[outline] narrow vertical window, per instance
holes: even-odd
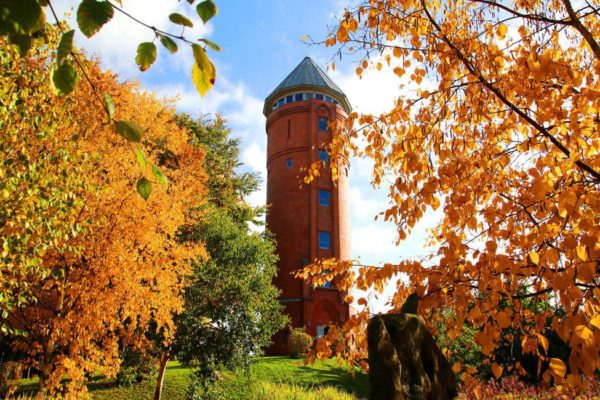
[[[328,123],[328,119],[324,117],[319,117],[318,120],[318,130],[322,132],[327,131]]]
[[[332,288],[332,282],[331,280],[327,280],[319,287],[324,288]],[[321,275],[323,275],[331,273],[331,271],[329,270],[325,270],[321,272]]]
[[[288,140],[291,136],[291,120],[288,120],[287,134],[288,138]]]
[[[303,93],[296,93],[294,96],[294,101],[302,101],[303,99]]]
[[[322,94],[316,93],[315,96],[316,99],[319,100],[324,100],[324,95]]]
[[[317,325],[316,330],[316,337],[317,339],[322,337],[325,336],[325,327],[322,325]]]
[[[323,149],[320,149],[319,152],[319,159],[327,164],[329,164],[329,160],[330,161],[328,153]]]
[[[319,248],[322,249],[330,249],[331,244],[330,243],[330,234],[331,233],[327,232],[320,231],[318,236],[319,240]]]
[[[319,190],[319,205],[324,206],[329,206],[330,200],[330,192],[327,190],[321,190],[323,189]]]
[[[286,103],[290,103],[293,102],[293,95],[290,95],[286,97]]]
[[[293,161],[291,158],[286,160],[286,164],[287,168],[291,168],[293,165]]]

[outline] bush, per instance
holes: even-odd
[[[10,396],[16,389],[22,378],[23,367],[21,363],[8,361],[0,364],[0,395],[11,397]]]
[[[288,343],[288,350],[291,356],[296,358],[303,357],[312,346],[313,342],[313,338],[309,335],[301,328],[292,328],[289,336]]]

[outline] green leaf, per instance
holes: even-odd
[[[77,20],[79,28],[86,37],[90,38],[105,24],[114,16],[114,10],[111,4],[107,1],[89,0],[83,0],[80,4],[77,13]]]
[[[27,35],[36,31],[42,28],[45,21],[45,16],[40,5],[34,0],[2,0],[0,3],[0,35],[5,35],[9,34],[18,35]]]
[[[104,103],[105,109],[108,114],[111,121],[114,117],[115,110],[115,106],[113,101],[111,97],[108,93],[104,93]]]
[[[213,42],[207,39],[203,38],[198,40],[202,42],[203,42],[211,48],[216,51],[221,51],[222,49],[220,46]]]
[[[115,121],[115,127],[117,132],[122,136],[128,140],[135,142],[140,142],[143,135],[142,129],[137,125],[131,122],[127,121]]]
[[[66,95],[72,92],[76,86],[78,79],[78,74],[71,64],[65,62],[52,71],[52,80],[54,91],[57,94],[61,96]]]
[[[139,44],[137,51],[136,62],[142,72],[145,71],[155,62],[157,53],[157,49],[155,44],[151,42],[144,42]]]
[[[64,58],[68,56],[72,52],[73,48],[73,39],[75,31],[71,30],[64,33],[61,38],[57,51],[57,63],[60,64]]]
[[[139,164],[143,170],[146,170],[147,164],[147,162],[144,154],[140,148],[138,147],[137,146],[134,150],[137,160]]]
[[[153,164],[152,165],[152,171],[158,182],[162,184],[163,186],[168,187],[168,182],[166,177],[163,173],[159,168],[159,167]]]
[[[9,34],[8,39],[9,43],[15,45],[18,51],[21,56],[25,56],[32,47],[32,37],[29,35],[19,35]]]
[[[176,43],[169,37],[161,34],[159,34],[160,41],[163,46],[171,53],[175,53],[178,51],[178,47]]]
[[[142,178],[141,178],[137,181],[136,186],[138,192],[144,200],[148,199],[152,191],[152,186],[150,181],[144,177]]]
[[[198,45],[194,44],[192,48],[195,62],[192,68],[192,80],[198,92],[203,97],[214,84],[216,77],[216,71],[213,64],[209,59],[204,49]]]
[[[186,26],[189,27],[193,27],[193,24],[189,19],[182,15],[178,13],[173,13],[169,15],[169,20],[174,23],[180,25]]]
[[[218,13],[218,8],[212,0],[206,0],[200,3],[199,3],[196,9],[198,14],[204,23],[205,24],[213,17]]]

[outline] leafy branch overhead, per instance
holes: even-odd
[[[86,73],[74,46],[75,29],[64,31],[50,0],[5,0],[0,3],[0,36],[6,36],[9,42],[16,46],[22,56],[26,56],[32,47],[46,44],[46,15],[49,11],[63,34],[56,52],[56,65],[52,70],[51,80],[54,93],[60,96],[67,96],[76,88],[81,74],[90,85],[98,101],[101,102],[109,120],[112,122],[115,114],[115,104],[108,94],[100,96],[95,85]],[[194,27],[193,21],[179,13],[171,13],[168,17],[171,23],[181,27],[181,32],[176,34],[148,25],[123,9],[120,0],[81,0],[77,9],[76,18],[79,31],[89,39],[102,29],[102,27],[113,19],[116,11],[136,23],[146,27],[151,35],[150,40],[139,44],[135,58],[141,72],[148,70],[155,62],[158,56],[157,39],[170,55],[179,51],[178,43],[190,47],[195,61],[191,72],[192,82],[202,97],[213,87],[216,79],[216,70],[207,53],[207,47],[219,52],[222,48],[206,38],[198,38],[199,44],[184,37],[185,29]],[[143,135],[143,129],[129,121],[114,121],[116,132],[129,141],[140,143]],[[196,5],[195,10],[203,24],[208,23],[219,11],[213,0],[205,0]],[[168,183],[158,168],[154,165],[152,170],[157,181],[164,185]],[[139,190],[151,182],[137,185],[139,194],[147,200],[151,190]],[[197,0],[188,0],[187,2],[191,8]],[[135,151],[141,151],[137,146]]]

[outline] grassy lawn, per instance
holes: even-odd
[[[304,366],[302,360],[292,359],[285,357],[262,357],[252,367],[249,375],[242,372],[227,372],[219,383],[224,398],[233,400],[252,399],[278,399],[283,397],[271,396],[272,392],[279,391],[284,392],[291,391],[309,394],[314,391],[315,397],[321,400],[329,398],[338,398],[340,393],[348,393],[350,398],[366,398],[368,387],[368,379],[365,373],[357,372],[352,376],[344,366],[338,366],[336,360],[329,360],[325,362],[317,361],[314,365]],[[155,380],[147,381],[129,386],[120,387],[114,386],[112,381],[99,379],[88,383],[88,387],[94,399],[105,400],[146,400],[152,398],[155,386]],[[163,390],[163,400],[184,400],[190,380],[190,369],[184,367],[175,362],[170,362],[167,368]],[[25,381],[22,389],[30,391],[37,385],[33,380]],[[326,396],[330,392],[339,393],[331,397]]]

